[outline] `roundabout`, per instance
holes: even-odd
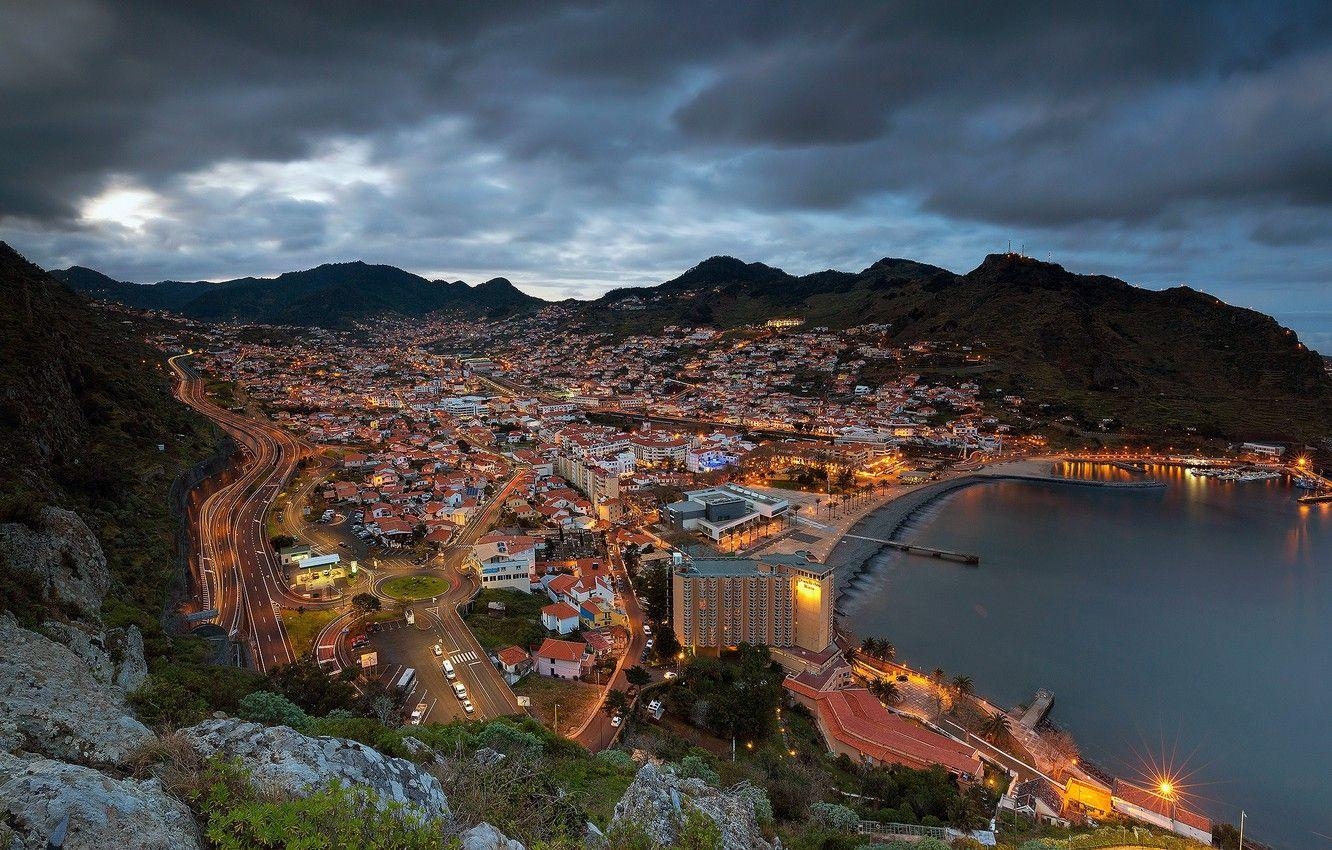
[[[376,585],[376,590],[380,595],[396,601],[411,602],[437,597],[445,593],[451,585],[447,579],[432,573],[417,573],[419,574],[397,575],[383,579]]]

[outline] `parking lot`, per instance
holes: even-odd
[[[390,684],[396,683],[406,667],[416,670],[415,680],[404,702],[404,715],[408,715],[420,702],[427,705],[422,722],[443,723],[467,717],[461,701],[454,695],[452,684],[444,675],[441,662],[447,657],[454,666],[456,681],[464,685],[473,699],[478,680],[471,670],[474,664],[490,664],[489,659],[471,650],[448,646],[436,618],[424,610],[418,610],[414,627],[407,625],[403,619],[380,624],[378,631],[368,634],[369,644],[379,655],[378,677]],[[432,648],[438,644],[443,654],[437,657]]]

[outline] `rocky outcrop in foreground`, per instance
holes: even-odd
[[[103,599],[110,586],[110,575],[101,545],[81,517],[72,511],[47,505],[40,511],[40,526],[34,529],[19,523],[0,523],[0,559],[9,571],[22,577],[48,607],[60,610],[72,618],[91,623],[100,622],[100,612]]]
[[[95,675],[83,658],[67,646],[20,627],[8,611],[0,615],[0,749],[10,752],[23,752],[82,765],[99,766],[121,766],[140,745],[154,737],[151,732],[131,714],[122,689]]]
[[[721,828],[724,850],[778,850],[780,843],[771,843],[764,837],[756,815],[753,800],[746,795],[742,786],[724,790],[715,789],[699,779],[681,777],[657,765],[649,763],[643,766],[615,808],[611,827],[623,820],[640,824],[658,846],[673,846],[685,811],[690,808],[697,809],[713,820]]]
[[[331,737],[310,737],[284,726],[271,727],[228,718],[207,721],[178,733],[196,750],[205,757],[216,755],[237,760],[260,793],[299,793],[327,787],[333,782],[368,788],[385,801],[394,801],[410,806],[427,818],[447,821],[450,817],[448,801],[438,780],[411,761],[387,756],[359,742]]]
[[[117,779],[90,768],[47,759],[23,760],[0,752],[0,840],[8,850],[45,850],[49,838],[67,816],[68,822],[64,847],[70,850],[114,848],[118,850],[194,850],[201,847],[199,831],[188,809],[160,787],[156,780]]]

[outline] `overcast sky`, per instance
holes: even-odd
[[[660,282],[714,254],[729,254],[802,273],[830,267],[857,270],[884,256],[909,257],[965,272],[1011,241],[1037,257],[1158,287],[1184,282],[1277,315],[1326,352],[1332,345],[1332,3],[751,3],[396,3],[393,10],[334,2],[180,3],[0,0],[0,237],[43,266],[83,264],[132,281],[266,275],[349,258],[391,263],[428,276],[480,280],[503,274],[533,294],[591,296],[613,285]]]

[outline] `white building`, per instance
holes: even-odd
[[[544,545],[538,538],[519,535],[507,535],[491,533],[477,540],[464,564],[464,568],[474,570],[480,579],[483,588],[507,588],[530,593],[534,581],[537,549]]]

